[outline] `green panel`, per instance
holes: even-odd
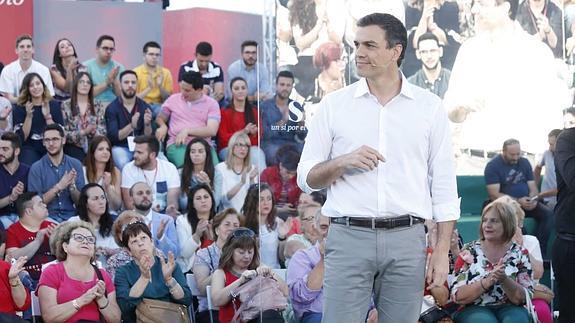
[[[484,178],[483,176],[457,176],[458,193],[461,198],[461,215],[474,215],[481,214],[481,209],[484,201],[488,198],[487,195]]]

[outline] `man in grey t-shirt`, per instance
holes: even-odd
[[[557,138],[561,131],[560,129],[553,129],[548,135],[549,149],[544,152],[543,155],[534,169],[534,178],[537,186],[541,185],[539,198],[542,198],[545,204],[553,210],[557,201],[556,197],[557,193],[557,185],[554,160],[555,146]],[[545,168],[545,173],[543,178],[541,178],[541,172],[544,166]]]

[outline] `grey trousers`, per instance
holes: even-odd
[[[323,323],[355,323],[364,322],[371,302],[372,292],[378,312],[378,322],[407,323],[417,322],[421,308],[425,279],[426,245],[425,233],[423,224],[389,230],[331,224],[327,238],[325,256]]]

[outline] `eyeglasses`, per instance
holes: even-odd
[[[305,218],[303,217],[302,216],[301,221],[311,221],[315,218],[313,217],[309,217]]]
[[[81,234],[77,233],[71,234],[74,241],[81,243],[85,241],[89,244],[95,244],[96,240],[97,239],[93,236],[85,236]]]
[[[107,51],[114,52],[115,50],[115,48],[114,47],[110,47],[104,46],[105,47],[100,47],[102,50]]]
[[[232,236],[235,238],[244,237],[254,238],[255,236],[255,232],[248,228],[238,228],[232,232]]]

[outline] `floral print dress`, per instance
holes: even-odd
[[[492,264],[485,255],[481,247],[481,242],[477,240],[469,243],[464,246],[457,259],[454,268],[454,274],[455,278],[452,283],[451,290],[452,299],[454,299],[457,292],[460,287],[471,284],[484,278],[492,271],[496,264]],[[533,289],[533,282],[531,278],[532,269],[530,264],[527,250],[516,243],[512,242],[504,257],[505,269],[506,275],[528,290],[532,295]],[[510,303],[500,283],[498,281],[470,305],[500,305]]]
[[[73,115],[71,104],[71,100],[67,100],[62,103],[61,107],[64,119],[64,127],[66,131],[66,136],[67,144],[72,144],[81,148],[83,148],[84,152],[87,152],[89,140],[94,136],[92,134],[81,136],[80,131],[91,124],[96,126],[96,135],[106,135],[106,126],[104,117],[105,109],[99,101],[94,102],[94,107],[95,115],[89,114],[89,108],[84,116],[77,115]]]

